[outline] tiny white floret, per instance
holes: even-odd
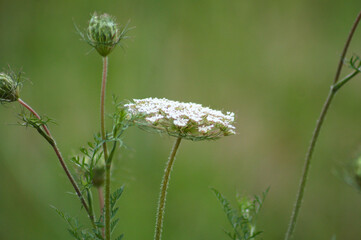
[[[207,140],[216,139],[221,137],[235,134],[235,128],[234,123],[235,115],[232,111],[225,114],[218,110],[214,110],[207,107],[204,107],[200,104],[179,102],[166,99],[152,98],[146,98],[144,99],[134,99],[133,102],[124,105],[138,126],[144,129],[150,130],[151,129],[166,133],[172,136],[195,140]]]

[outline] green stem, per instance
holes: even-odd
[[[86,190],[87,194],[88,203],[89,211],[92,215],[93,216],[96,218],[94,211],[93,204],[93,198],[91,190],[87,188]]]
[[[335,93],[336,92],[344,85],[350,80],[354,77],[359,73],[361,72],[359,70],[355,70],[355,71],[346,76],[345,78],[340,81],[339,81],[334,85],[333,85],[332,89]]]
[[[104,158],[106,161],[108,157],[107,145],[105,139],[106,141],[105,122],[105,99],[106,91],[107,73],[107,69],[108,61],[107,57],[104,57],[103,60],[103,72],[102,77],[101,96],[100,114],[101,116],[101,134],[103,142]]]
[[[43,128],[47,135],[47,137],[43,135],[52,147],[57,156],[60,163],[66,174],[74,189],[82,204],[88,215],[93,227],[95,228],[94,216],[90,210],[84,198],[81,193],[80,189],[77,184],[70,172],[63,158],[59,148],[58,147],[55,140],[51,134],[50,131],[46,125],[42,125]],[[41,118],[39,114],[29,105],[21,99],[19,97],[18,102],[32,113],[37,119],[41,120]]]
[[[103,148],[105,163],[105,201],[104,205],[105,209],[104,215],[105,223],[105,238],[106,240],[110,240],[111,231],[110,228],[110,178],[111,164],[108,160],[108,153],[106,141],[105,122],[105,97],[106,93],[107,71],[108,59],[107,57],[103,57],[103,72],[102,76],[101,99],[101,134],[103,142]]]
[[[111,165],[109,164],[107,164],[105,168],[105,209],[105,238],[106,240],[110,240],[111,231],[110,226],[110,183],[111,169]]]
[[[161,238],[163,222],[164,215],[165,211],[165,207],[167,191],[168,186],[170,178],[170,174],[174,163],[176,153],[179,147],[181,140],[181,138],[177,138],[176,142],[175,142],[173,147],[166,167],[161,186],[161,190],[159,200],[157,214],[155,232],[154,240],[160,240]]]
[[[317,140],[322,126],[326,115],[328,111],[329,107],[336,92],[331,90],[325,102],[318,120],[307,152],[305,161],[303,171],[299,188],[297,195],[297,197],[292,214],[289,226],[286,235],[285,240],[291,239],[296,224],[299,213],[301,207],[308,176],[310,167],[311,160]]]
[[[99,204],[100,208],[100,214],[102,214],[104,210],[104,202],[103,191],[102,187],[98,187],[97,189],[98,195]],[[103,239],[105,235],[104,228],[102,228],[102,233]]]
[[[357,26],[361,19],[361,12],[359,12],[349,34],[343,49],[338,65],[334,80],[330,91],[321,111],[321,113],[316,125],[306,156],[304,166],[300,183],[295,204],[293,210],[287,232],[284,240],[289,240],[292,236],[296,225],[300,209],[301,209],[303,198],[308,176],[312,158],[313,154],[319,135],[321,129],[329,108],[332,101],[334,97],[338,90],[352,78],[357,75],[358,71],[352,73],[339,82],[339,78],[343,65],[343,61],[345,57],[352,38]]]

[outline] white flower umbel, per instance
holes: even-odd
[[[167,191],[170,175],[178,148],[182,139],[199,140],[213,140],[221,137],[235,134],[234,119],[234,113],[228,112],[224,114],[220,111],[211,109],[195,103],[188,103],[173,101],[167,99],[149,98],[144,99],[135,99],[130,103],[123,105],[127,110],[129,115],[129,119],[133,119],[135,124],[141,128],[147,130],[155,130],[177,138],[170,154],[161,185],[161,189],[159,198],[156,222],[154,240],[161,240],[163,222],[164,216]]]
[[[134,99],[132,103],[126,104],[125,106],[137,125],[142,128],[148,130],[156,130],[177,137],[193,140],[210,140],[217,139],[223,136],[227,136],[235,134],[234,119],[234,113],[228,112],[225,114],[220,111],[211,109],[195,103],[187,103],[156,98],[146,98],[144,99]]]

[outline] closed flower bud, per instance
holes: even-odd
[[[94,187],[98,188],[102,186],[103,186],[104,182],[105,172],[104,166],[102,167],[98,166],[94,168],[93,171],[92,175],[93,175],[92,179],[92,183]]]
[[[89,44],[93,46],[97,50],[100,55],[104,57],[108,55],[112,51],[116,45],[122,39],[122,35],[113,17],[107,14],[98,15],[94,13],[89,23],[87,35]]]
[[[0,73],[0,103],[4,103],[17,101],[17,100],[19,97],[19,83],[16,81],[10,76],[9,75],[4,73]]]
[[[104,183],[105,172],[105,168],[104,159],[101,152],[94,153],[94,149],[91,147],[87,149],[82,147],[82,154],[72,158],[72,161],[76,163],[76,170],[81,181],[85,182],[92,185],[97,188],[101,187]]]

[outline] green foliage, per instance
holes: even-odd
[[[31,127],[37,130],[40,135],[52,145],[54,145],[55,144],[53,139],[44,131],[43,126],[48,124],[49,123],[55,123],[52,119],[46,116],[40,116],[40,119],[39,119],[32,114],[26,114],[25,112],[21,112],[19,115],[20,122],[17,123],[20,125],[26,127]]]
[[[262,206],[268,192],[269,188],[262,194],[262,197],[255,195],[253,199],[251,199],[248,197],[238,197],[237,202],[238,208],[233,208],[229,202],[220,192],[213,188],[212,190],[221,204],[229,222],[230,222],[233,230],[224,232],[233,240],[247,240],[254,239],[262,233],[262,231],[256,231],[256,218]]]
[[[126,111],[120,107],[119,108],[120,104],[116,103],[116,98],[114,98],[115,112],[111,116],[113,120],[113,124],[112,131],[106,135],[106,139],[104,141],[100,134],[96,134],[93,138],[93,142],[88,142],[87,147],[80,147],[80,154],[75,156],[70,159],[75,166],[78,179],[83,189],[83,193],[87,189],[89,189],[93,186],[98,187],[102,186],[104,181],[104,170],[106,163],[111,162],[114,156],[117,145],[119,142],[119,147],[123,146],[122,136],[131,123],[127,117]],[[113,146],[111,149],[108,159],[104,159],[103,149],[102,146],[104,142],[112,142]]]
[[[81,240],[103,240],[103,238],[100,230],[99,229],[95,229],[91,230],[83,228],[79,223],[78,219],[73,217],[71,217],[67,214],[64,213],[55,207],[53,205],[54,210],[56,211],[58,215],[64,219],[68,226],[68,231],[72,236],[74,239]]]
[[[356,56],[353,56],[348,60],[347,65],[354,70],[360,72],[361,70],[360,71],[361,64],[361,60],[359,56],[355,55]]]
[[[122,234],[115,239],[116,240],[122,240],[124,235]]]
[[[341,170],[334,173],[337,175],[345,182],[352,187],[361,194],[361,155],[360,157],[351,162],[350,164],[346,165],[340,167]]]
[[[75,156],[70,159],[72,163],[76,166],[76,170],[78,178],[78,180],[81,184],[84,190],[89,189],[93,186],[98,187],[102,185],[104,180],[104,160],[102,146],[103,141],[99,134],[98,135],[94,135],[93,142],[88,142],[87,146],[80,148],[81,154]]]
[[[351,60],[347,60],[346,63],[352,70],[353,68],[353,72],[352,72],[339,81],[333,85],[332,86],[332,90],[334,93],[338,91],[338,90],[352,79],[361,72],[361,60],[358,56],[354,56],[349,59]]]
[[[117,103],[117,99],[114,97],[115,112],[111,115],[110,115],[113,120],[112,130],[106,134],[106,138],[104,141],[99,133],[94,135],[93,142],[88,142],[87,146],[80,148],[80,154],[71,158],[71,161],[75,166],[78,181],[81,185],[82,190],[82,194],[86,194],[88,197],[88,205],[90,209],[93,209],[93,205],[91,193],[91,187],[93,186],[98,188],[102,186],[104,182],[105,169],[108,163],[109,165],[114,157],[117,146],[123,147],[123,142],[122,137],[126,129],[132,124],[128,117],[127,112]],[[121,187],[110,196],[111,212],[111,231],[114,230],[120,218],[114,218],[119,208],[115,206],[121,196],[123,191],[123,187]],[[108,159],[104,159],[103,142],[112,143],[114,144],[109,153]],[[100,229],[104,227],[104,212],[102,212],[95,224],[96,228]],[[121,239],[122,235],[117,238]]]
[[[119,207],[116,207],[116,204],[117,202],[120,198],[123,192],[124,188],[123,186],[121,187],[115,191],[113,192],[115,193],[111,194],[110,200],[111,212],[110,216],[111,222],[111,231],[112,233],[119,220],[119,218],[115,218],[117,211],[118,213]]]
[[[110,215],[111,225],[110,223],[111,228],[111,232],[113,232],[113,231],[117,225],[120,219],[115,217],[119,209],[120,208],[116,206],[116,204],[120,198],[124,190],[124,186],[123,186],[119,188],[110,195]],[[103,227],[104,225],[104,211],[100,216],[98,221],[97,224],[98,226]],[[123,234],[119,236],[115,239],[122,239],[123,235]]]

